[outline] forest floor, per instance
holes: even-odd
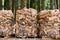
[[[6,39],[4,38],[0,38],[0,40],[40,40],[42,39],[34,38],[29,38],[25,39],[15,38],[10,38]]]
[[[43,39],[39,38],[24,38],[26,39],[22,38],[24,39],[18,38],[10,38],[4,39],[6,38],[0,38],[0,40],[60,40],[60,39],[56,39],[44,38]]]
[[[11,37],[12,38],[3,37],[5,38],[1,37],[0,40],[60,40],[60,39],[55,39],[43,37],[41,38],[21,38]]]

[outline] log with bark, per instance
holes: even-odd
[[[54,9],[56,10],[45,10],[40,12],[39,15],[39,21],[37,22],[39,22],[41,27],[40,28],[40,35],[49,37],[54,38],[60,38],[60,13],[58,9]]]
[[[36,10],[31,8],[27,9],[28,8],[24,8],[20,10],[17,10],[16,15],[16,37],[36,37],[37,35],[37,11]]]

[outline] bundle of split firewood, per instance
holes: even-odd
[[[28,8],[24,8],[20,10],[17,10],[16,15],[16,29],[15,27],[16,31],[16,36],[19,37],[36,37],[37,35],[37,11],[36,10],[31,8],[27,9]]]
[[[13,34],[13,26],[12,28],[13,24],[13,21],[14,17],[12,11],[10,10],[0,10],[0,35],[3,36],[8,36],[12,34]]]
[[[47,37],[56,38],[60,38],[60,10],[56,9],[54,10],[45,10],[40,12],[39,15],[39,21],[37,22],[39,22],[41,27],[40,28],[40,35]]]

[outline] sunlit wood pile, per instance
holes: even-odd
[[[0,35],[3,36],[8,36],[12,34],[13,34],[13,29],[12,25],[13,27],[14,16],[11,10],[1,10],[0,13]]]
[[[16,11],[16,23],[14,23],[14,16],[11,10],[0,10],[0,36],[8,37],[9,36],[13,35],[13,34],[17,37],[36,37],[41,36],[42,37],[43,36],[53,38],[57,38],[55,39],[60,38],[60,10],[56,9],[52,10],[43,10],[38,13],[38,11],[32,8],[26,8],[26,7],[22,9]]]
[[[39,22],[41,26],[40,29],[40,35],[49,37],[54,38],[60,38],[60,10],[56,9],[54,10],[46,10],[40,11],[39,16]]]
[[[17,23],[16,32],[16,36],[19,37],[36,37],[37,35],[37,11],[36,10],[31,8],[27,9],[28,8],[24,8],[20,10],[17,10],[16,15],[16,25]]]

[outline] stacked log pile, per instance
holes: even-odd
[[[37,17],[37,11],[35,9],[29,8],[30,9],[26,8],[22,8],[24,9],[18,10],[16,12],[16,22],[15,26],[13,20],[14,22],[14,16],[11,10],[0,10],[0,36],[7,36],[7,37],[11,35],[15,34],[16,37],[37,37],[38,33],[40,33],[38,34],[44,37],[55,38],[60,38],[60,11],[59,13],[60,10],[57,9],[53,10],[48,10],[40,11],[39,15],[38,13],[38,18]],[[40,26],[40,28],[38,24],[39,22]],[[38,19],[39,18],[39,21]],[[39,32],[39,30],[40,30],[40,31]],[[38,21],[38,23],[37,22]]]
[[[0,35],[3,36],[8,36],[12,34],[13,32],[13,27],[12,29],[14,17],[12,11],[10,10],[1,10],[0,13]]]
[[[31,8],[27,9],[28,8],[24,8],[20,10],[17,10],[16,15],[16,36],[19,37],[36,37],[37,35],[37,11],[36,10]]]
[[[45,10],[40,12],[39,15],[39,21],[37,22],[39,22],[41,27],[40,28],[40,35],[47,37],[56,38],[60,38],[60,13],[58,9],[54,9],[56,10]]]

